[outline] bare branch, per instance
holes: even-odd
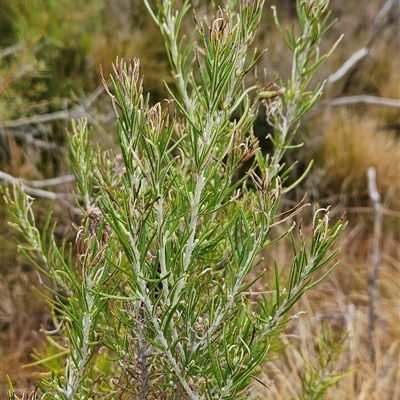
[[[377,40],[381,34],[385,26],[383,23],[384,18],[389,15],[392,10],[400,1],[398,0],[388,0],[381,9],[376,16],[374,20],[373,24],[371,28],[371,35],[366,46],[356,52],[350,56],[336,72],[329,76],[327,83],[332,84],[340,79],[355,65],[366,56],[369,54],[370,50],[373,45]]]
[[[390,18],[393,18],[393,22],[399,21],[396,17],[395,10],[394,11],[395,6],[399,6],[400,0],[388,0],[383,6],[378,13],[375,18],[373,24],[371,28],[371,37],[368,46],[371,47],[376,41],[386,25],[387,21],[385,21],[386,16],[390,22]]]
[[[369,48],[365,47],[364,47],[352,55],[351,55],[336,72],[332,74],[328,77],[327,82],[328,84],[332,84],[340,79],[356,64],[369,53]]]
[[[37,128],[25,129],[27,128],[21,128],[23,129],[13,131],[11,136],[19,138],[25,141],[29,145],[31,145],[36,148],[49,150],[64,151],[65,153],[65,148],[53,142],[49,142],[44,140],[38,139],[34,136],[45,135],[45,131],[41,129]],[[1,129],[0,130],[0,135],[7,136],[11,132]]]
[[[39,188],[47,186],[53,186],[76,181],[75,180],[75,176],[73,175],[64,175],[66,176],[61,176],[59,177],[42,180],[38,180],[32,181],[29,183],[30,186],[35,188]]]
[[[381,97],[366,95],[358,95],[356,96],[351,96],[338,98],[321,102],[321,106],[338,106],[355,104],[360,103],[364,103],[374,105],[380,105],[390,107],[395,107],[400,108],[400,100],[396,99],[383,98]]]
[[[16,120],[8,120],[0,122],[2,128],[14,128],[19,127],[25,125],[43,123],[50,122],[55,120],[76,118],[82,115],[82,112],[79,106],[79,111],[75,108],[70,110],[51,113],[50,114],[36,115],[32,117],[21,118]]]
[[[374,343],[374,333],[376,316],[375,309],[376,284],[381,257],[380,247],[381,231],[382,220],[381,203],[381,198],[376,186],[376,171],[374,167],[368,168],[368,177],[369,195],[374,207],[374,231],[372,255],[373,259],[373,264],[369,279],[369,337],[371,349],[370,357],[372,362],[374,363],[376,354]]]
[[[63,205],[68,207],[74,214],[80,215],[82,211],[78,208],[73,206],[66,198],[68,196],[73,197],[69,194],[63,193],[57,193],[36,188],[29,186],[22,182],[22,180],[16,178],[11,175],[4,172],[0,170],[0,182],[5,181],[13,185],[17,185],[21,180],[22,187],[25,193],[34,197],[38,197],[47,199],[60,201]],[[60,177],[47,180],[54,184],[58,184],[62,182],[54,183],[56,180],[65,179],[65,177]],[[33,181],[37,186],[39,181]]]
[[[82,116],[87,115],[87,111],[92,105],[97,98],[104,90],[102,86],[99,86],[82,104],[75,107],[69,110],[61,111],[56,112],[47,114],[40,115],[36,115],[32,117],[21,118],[16,120],[8,120],[0,122],[0,128],[14,128],[26,125],[33,124],[37,124],[49,122],[62,119],[69,119],[78,118]]]

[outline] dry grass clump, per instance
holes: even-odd
[[[340,193],[349,199],[350,204],[365,204],[368,194],[367,171],[369,167],[375,167],[377,172],[377,181],[378,189],[384,201],[388,207],[396,211],[400,210],[399,198],[400,192],[399,167],[400,163],[400,146],[399,139],[389,132],[379,129],[379,126],[374,119],[370,119],[367,115],[360,116],[356,114],[332,109],[325,117],[325,122],[320,126],[325,126],[315,152],[315,156],[318,174],[314,174],[314,179],[319,175],[316,185],[322,195],[334,196]]]

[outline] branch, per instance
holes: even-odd
[[[54,186],[66,183],[74,182],[75,180],[75,176],[73,175],[64,175],[66,176],[61,176],[59,177],[42,180],[35,180],[30,182],[29,184],[31,187],[38,188],[48,186]]]
[[[363,103],[375,105],[379,105],[391,107],[395,107],[400,108],[400,100],[367,95],[357,95],[355,96],[351,96],[338,98],[321,102],[321,106],[337,106],[348,105],[352,104]]]
[[[380,249],[381,228],[382,222],[382,217],[380,196],[376,186],[376,171],[374,167],[368,168],[368,179],[369,195],[374,207],[374,231],[372,257],[373,255],[373,268],[370,274],[369,283],[369,338],[371,349],[370,357],[372,362],[374,363],[376,358],[374,342],[374,333],[376,316],[375,309],[376,284],[381,256]]]
[[[328,84],[332,84],[340,79],[357,63],[368,54],[370,50],[369,49],[368,47],[363,47],[363,48],[356,52],[347,59],[339,69],[328,77],[327,82]]]
[[[78,208],[73,206],[70,202],[66,200],[66,196],[70,194],[62,193],[57,193],[36,188],[38,187],[44,187],[47,181],[47,185],[56,185],[62,183],[71,182],[71,176],[60,177],[47,180],[39,181],[35,181],[31,182],[35,187],[28,186],[20,180],[0,170],[0,182],[5,181],[13,185],[17,185],[21,181],[22,187],[25,193],[32,196],[52,200],[57,200],[65,206],[67,206],[74,214],[81,215],[82,211]]]
[[[377,40],[381,34],[386,24],[383,24],[382,22],[386,16],[390,15],[390,12],[399,1],[400,0],[388,0],[378,13],[375,18],[373,24],[371,28],[371,34],[369,39],[367,45],[350,56],[336,72],[329,76],[327,83],[331,84],[337,81],[343,77],[350,69],[367,55],[368,55],[372,46]]]
[[[394,7],[397,5],[398,7],[400,2],[399,0],[388,0],[383,6],[378,13],[375,18],[371,28],[371,37],[368,46],[370,47],[374,44],[385,27],[390,23],[390,18],[392,23],[396,23],[398,20],[394,11]],[[384,21],[385,17],[388,17],[388,21]]]
[[[39,139],[35,138],[35,134],[41,134],[41,129],[34,128],[27,130],[23,128],[19,131],[12,131],[12,136],[24,140],[28,144],[40,149],[43,149],[59,151],[65,151],[65,148],[53,142],[49,142]],[[0,129],[0,135],[6,136],[11,132]]]
[[[103,86],[99,86],[82,104],[75,107],[69,110],[61,111],[56,112],[47,114],[40,115],[36,115],[32,117],[21,118],[16,120],[8,120],[0,122],[0,128],[14,128],[26,125],[44,123],[62,119],[69,119],[78,118],[84,115],[87,115],[87,110],[91,107],[94,102],[103,91]]]

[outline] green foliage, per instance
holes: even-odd
[[[305,360],[304,361],[306,369],[305,375],[302,380],[302,392],[300,398],[302,400],[314,400],[323,399],[328,389],[337,383],[341,379],[354,371],[347,371],[343,373],[339,373],[332,371],[334,364],[345,350],[347,347],[347,338],[343,337],[339,341],[335,338],[333,333],[327,325],[323,325],[321,339],[318,345],[317,351],[318,355],[318,368],[314,367]]]
[[[88,126],[84,119],[74,123],[70,141],[70,162],[77,181],[77,199],[85,217],[78,228],[74,252],[67,239],[59,248],[51,232],[47,235],[50,217],[42,234],[36,228],[31,208],[32,200],[24,193],[21,185],[14,187],[13,196],[6,190],[5,199],[17,222],[15,226],[27,240],[19,245],[40,271],[52,278],[54,299],[50,299],[56,321],[56,333],[49,332],[49,345],[43,355],[37,354],[37,360],[50,374],[39,383],[40,391],[49,399],[129,398],[186,399],[244,399],[250,396],[249,386],[259,366],[276,346],[277,337],[291,318],[288,313],[301,296],[328,275],[336,265],[327,268],[337,253],[329,250],[346,225],[341,221],[329,227],[329,209],[316,210],[310,241],[300,234],[300,244],[293,233],[294,223],[290,224],[281,236],[273,239],[274,228],[290,219],[303,208],[299,205],[282,217],[279,212],[283,192],[292,189],[283,185],[288,172],[280,162],[294,134],[292,126],[306,110],[313,106],[322,89],[320,85],[309,95],[305,94],[309,78],[323,59],[309,65],[309,56],[316,53],[323,28],[318,22],[325,12],[326,1],[298,2],[303,30],[299,39],[287,43],[294,54],[292,79],[280,88],[276,79],[270,84],[245,87],[244,78],[257,61],[257,53],[249,57],[249,49],[261,17],[263,1],[244,2],[237,12],[231,3],[219,10],[208,26],[194,16],[198,36],[181,43],[178,29],[189,6],[188,1],[176,12],[171,1],[160,2],[157,16],[145,1],[164,37],[177,89],[168,87],[169,101],[152,105],[143,91],[138,59],[129,63],[116,59],[110,94],[116,111],[120,155],[90,146]],[[252,304],[248,290],[261,275],[250,281],[249,274],[255,269],[260,251],[286,236],[290,237],[294,254],[288,281],[282,277],[279,261],[275,263],[275,291],[261,299],[258,309]],[[268,120],[274,127],[274,153],[264,158],[253,135],[252,128],[261,103],[266,107]],[[249,159],[252,163],[243,178],[238,178],[238,172]],[[192,70],[193,60],[197,66],[198,80]]]

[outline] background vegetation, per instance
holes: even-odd
[[[333,219],[347,212],[349,227],[341,239],[341,265],[328,280],[308,294],[297,307],[298,312],[306,309],[307,317],[301,316],[286,339],[285,359],[266,364],[263,373],[269,389],[260,385],[261,399],[295,398],[313,371],[324,371],[326,362],[318,363],[325,356],[330,371],[356,370],[328,392],[325,398],[361,399],[400,398],[399,252],[400,182],[399,136],[400,128],[399,105],[400,64],[399,1],[371,1],[366,5],[354,0],[332,3],[330,7],[338,21],[325,39],[324,47],[328,49],[343,32],[345,37],[334,55],[318,72],[318,79],[330,76],[323,103],[303,120],[297,140],[307,145],[291,152],[290,157],[300,160],[297,175],[311,157],[316,161],[312,171],[298,191],[300,197],[305,190],[312,201],[321,205],[333,204]],[[22,0],[1,3],[0,21],[1,71],[1,112],[0,161],[1,179],[22,178],[31,192],[49,197],[58,192],[54,216],[58,221],[57,234],[61,241],[69,230],[72,221],[80,218],[64,204],[74,187],[65,154],[67,128],[71,117],[86,116],[96,131],[96,141],[104,148],[115,147],[114,113],[101,87],[99,64],[103,66],[104,76],[108,76],[116,56],[141,59],[141,69],[145,77],[144,87],[157,100],[166,97],[162,83],[171,79],[162,39],[140,1],[88,1],[83,9],[78,9],[74,1],[36,1],[28,8]],[[21,367],[32,362],[31,353],[42,346],[41,327],[51,327],[45,304],[35,290],[42,290],[36,273],[23,257],[19,257],[12,233],[6,223],[10,217],[1,204],[0,349],[1,353],[0,392],[4,397],[6,388],[5,374],[11,375],[15,388],[33,388],[39,369]],[[375,297],[376,318],[373,337],[369,336],[369,283],[373,268],[373,210],[368,193],[367,168],[376,167],[378,188],[383,207],[381,254]],[[263,56],[257,73],[262,74],[261,66],[272,76],[275,70],[289,74],[290,56],[277,36],[270,7],[273,2],[267,1],[263,22],[256,45],[261,49],[266,42],[270,48]],[[347,347],[339,360],[331,360],[329,355],[332,350],[321,346],[325,321],[347,342]],[[380,105],[363,102],[336,106],[338,98],[362,95],[396,99],[398,103]],[[353,54],[366,46],[369,52],[336,81],[332,76]],[[278,11],[282,24],[289,26],[294,18],[292,1],[280,1]],[[50,198],[35,203],[39,224],[44,221]],[[199,1],[198,9],[206,14],[211,6]],[[257,135],[264,138],[266,129],[261,119]],[[288,248],[282,245],[275,252],[284,258]],[[189,36],[192,31],[191,20],[184,22]],[[64,177],[55,184],[46,179]],[[276,256],[272,251],[265,254],[266,259]],[[294,194],[287,202],[299,201]]]

